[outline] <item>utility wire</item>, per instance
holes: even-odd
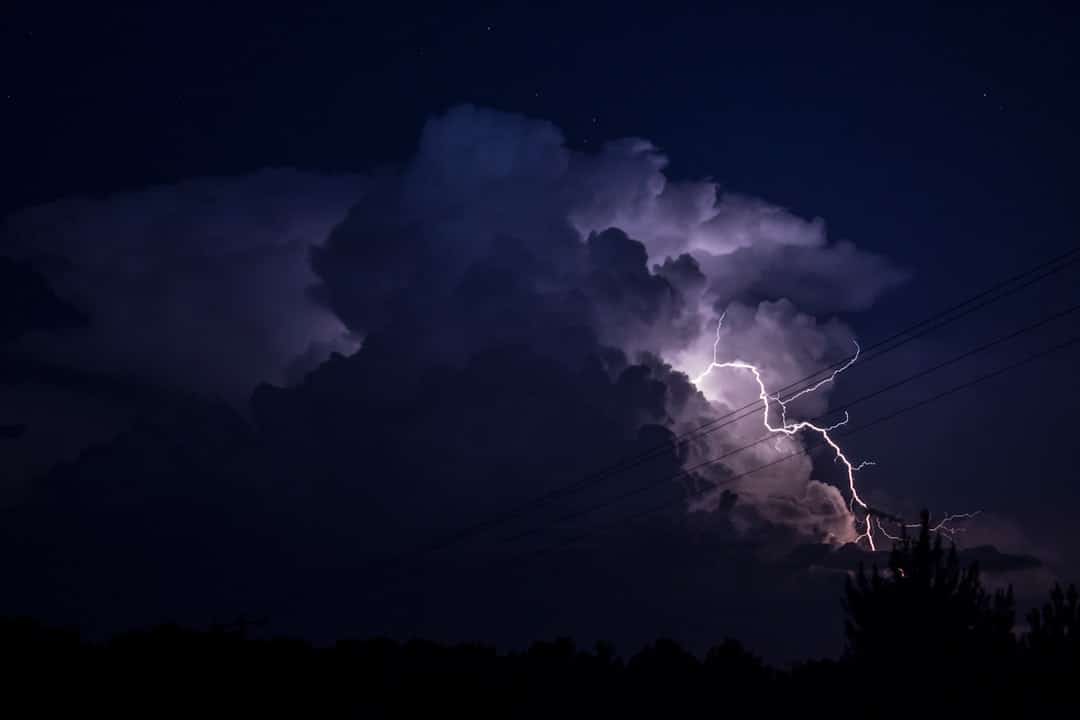
[[[881,387],[845,403],[837,408],[809,420],[815,424],[902,386],[920,379],[1007,342],[1039,329],[1079,311],[1079,303],[1042,318],[1035,322],[993,339],[936,364]],[[691,475],[696,471],[713,465],[776,437],[775,433],[767,433],[756,440],[725,452],[661,480],[654,480],[587,507],[563,514],[544,526],[538,526],[501,539],[505,542],[510,542],[543,532],[548,526],[579,518],[628,498]]]
[[[1080,344],[1080,335],[1076,335],[1064,341],[1025,358],[949,388],[941,392],[863,424],[840,434],[840,438],[846,438],[875,426],[892,420],[902,415],[941,400],[973,386]],[[584,533],[573,536],[558,544],[532,551],[530,553],[542,554],[553,551],[595,535],[603,528],[629,522],[684,503],[687,498],[680,498],[676,501],[668,501],[645,509],[636,513],[596,527]],[[727,484],[799,456],[807,454],[816,448],[824,446],[824,442],[817,442],[801,450],[793,452],[759,466],[724,479],[721,483],[715,484],[707,488],[690,492],[688,498],[698,497],[714,491],[719,485]]]
[[[409,553],[415,556],[438,551],[522,516],[557,499],[573,494],[590,485],[639,466],[696,438],[719,430],[754,414],[761,401],[756,400],[709,421],[674,438],[568,484],[541,494],[486,519],[457,530]],[[1076,264],[1080,259],[1080,246],[995,283],[988,288],[889,336],[867,347],[861,355],[868,356],[858,367],[903,345],[1034,285]],[[848,357],[814,372],[780,389],[777,394],[793,391],[803,385],[812,385],[814,378],[843,366],[852,358]]]

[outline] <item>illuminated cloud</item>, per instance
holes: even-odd
[[[845,244],[829,244],[821,219],[806,220],[757,198],[720,194],[714,182],[672,182],[663,174],[667,159],[646,140],[616,140],[594,155],[570,150],[550,123],[463,105],[427,122],[414,158],[400,174],[383,177],[313,254],[313,265],[321,281],[316,294],[357,334],[408,336],[394,347],[402,363],[467,363],[472,354],[506,343],[520,343],[567,363],[596,350],[587,343],[571,348],[559,334],[569,326],[582,327],[594,342],[617,348],[630,358],[658,357],[674,370],[694,375],[711,360],[715,323],[725,309],[731,314],[724,345],[736,358],[757,363],[770,387],[779,388],[847,355],[852,351],[852,332],[835,319],[820,322],[803,310],[837,312],[863,309],[905,277],[890,261]],[[853,540],[852,518],[839,491],[814,479],[811,461],[803,457],[735,485],[754,521],[778,522],[817,539]],[[711,415],[738,407],[756,398],[756,385],[733,375],[702,386],[713,406],[669,402],[666,424],[674,433],[684,432]],[[795,435],[741,454],[700,479],[719,483],[803,442]],[[696,457],[714,456],[761,434],[760,423],[746,422],[705,439],[690,451]],[[813,414],[826,409],[827,387],[818,395],[800,400],[791,410]],[[707,510],[713,503],[707,498],[691,507]]]
[[[384,468],[403,462],[422,481],[401,498],[390,484],[366,488],[402,510],[444,512],[456,506],[460,513],[532,496],[557,477],[610,462],[645,434],[679,434],[757,398],[753,379],[734,374],[692,386],[689,380],[711,361],[719,315],[728,313],[721,339],[730,357],[757,364],[768,387],[780,387],[851,353],[852,333],[842,322],[812,312],[861,310],[904,277],[888,260],[828,240],[821,219],[804,219],[759,199],[720,193],[713,182],[673,182],[664,175],[666,157],[643,139],[616,140],[594,154],[569,150],[557,128],[547,122],[463,105],[427,122],[414,157],[404,167],[363,178],[270,170],[247,177],[197,180],[109,197],[63,200],[16,214],[4,226],[5,251],[28,258],[46,273],[59,294],[90,313],[90,326],[61,335],[23,338],[24,349],[48,360],[227,396],[238,405],[256,383],[299,384],[290,389],[259,388],[252,403],[253,417],[277,450],[332,469],[362,447]],[[688,481],[707,490],[688,502],[692,511],[716,510],[745,532],[764,523],[816,540],[845,541],[856,536],[843,491],[820,480],[805,456],[738,480],[729,479],[804,445],[792,435],[732,456]],[[678,459],[686,466],[758,439],[762,423],[745,421],[686,446]],[[498,481],[500,464],[559,439],[566,449],[545,472],[516,473]],[[792,405],[792,413],[808,418],[827,408],[827,388]],[[387,428],[414,426],[415,441],[404,442]],[[457,431],[483,428],[481,444]],[[570,420],[591,418],[592,434]]]
[[[322,361],[330,351],[355,348],[338,321],[309,299],[307,292],[314,279],[307,262],[309,246],[322,241],[362,192],[363,180],[355,176],[328,176],[285,170],[266,170],[250,176],[199,179],[107,196],[69,198],[21,211],[7,218],[0,232],[0,253],[25,258],[46,275],[58,294],[91,317],[86,327],[60,334],[25,337],[24,348],[47,360],[103,372],[123,372],[181,388],[220,393],[240,402],[260,380],[283,382],[288,371],[313,348],[325,350],[309,360]]]

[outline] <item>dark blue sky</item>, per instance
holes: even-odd
[[[670,177],[713,178],[725,189],[761,197],[805,217],[824,217],[832,240],[847,240],[891,258],[911,272],[911,280],[867,313],[846,318],[869,341],[1076,244],[1080,105],[1076,91],[1080,14],[1067,4],[1020,3],[972,8],[863,3],[829,8],[673,3],[455,3],[431,7],[410,3],[311,3],[277,7],[193,3],[112,5],[40,2],[5,12],[0,29],[0,133],[4,143],[0,215],[70,195],[118,192],[199,177],[251,173],[270,166],[359,174],[408,161],[425,119],[463,101],[548,120],[565,130],[570,147],[588,150],[625,135],[650,139],[671,158]],[[1074,416],[1080,397],[1072,361],[1064,357],[1027,376],[1022,390],[1004,382],[866,441],[860,451],[890,464],[889,482],[901,480],[911,496],[961,511],[975,505],[1015,520],[1034,547],[1051,548],[1060,567],[1076,573],[1080,534],[1068,528],[1080,497],[1065,419]],[[851,395],[1022,323],[1044,310],[1075,302],[1075,269],[957,328],[845,388]],[[953,382],[1009,360],[1015,353],[957,369]]]
[[[453,104],[470,102],[552,120],[578,148],[629,135],[649,138],[669,154],[675,176],[713,177],[727,188],[768,198],[801,214],[826,218],[833,239],[850,239],[916,268],[931,293],[962,264],[975,279],[1068,244],[1077,226],[1072,199],[1080,153],[1075,128],[1080,120],[1075,85],[1077,12],[1065,5],[1020,4],[970,9],[907,5],[826,8],[622,3],[507,3],[455,5],[322,3],[257,10],[209,4],[82,6],[34,4],[7,16],[3,30],[5,171],[15,181],[0,203],[0,213],[76,192],[108,191],[197,176],[245,172],[270,165],[358,172],[408,157],[424,119]]]

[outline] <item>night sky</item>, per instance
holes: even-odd
[[[273,629],[319,639],[382,633],[515,645],[560,634],[609,639],[628,649],[663,634],[699,648],[730,634],[776,660],[838,652],[842,570],[873,558],[858,535],[866,511],[851,512],[843,466],[821,449],[755,477],[740,474],[816,441],[810,436],[764,445],[699,473],[683,471],[759,436],[761,415],[685,445],[670,440],[755,400],[758,390],[745,370],[691,384],[713,357],[758,363],[775,390],[900,330],[1077,247],[1076,169],[1080,163],[1076,9],[1029,3],[971,9],[894,4],[828,8],[615,3],[461,3],[444,5],[333,3],[243,8],[224,3],[65,5],[28,3],[0,19],[0,131],[5,192],[0,193],[0,549],[12,591],[0,597],[0,612],[25,612],[99,632],[173,619],[193,623],[266,616]],[[955,537],[1000,583],[1014,582],[1021,603],[1054,581],[1080,578],[1079,489],[1072,428],[1080,402],[1076,262],[849,371],[790,411],[814,417],[1016,331],[1016,336],[851,406],[851,429],[1053,348],[1048,355],[854,434],[843,448],[876,464],[858,474],[868,504],[905,518],[979,511]],[[651,461],[597,478],[596,472],[660,446]]]

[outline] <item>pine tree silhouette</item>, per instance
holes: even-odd
[[[1041,608],[1030,611],[1027,616],[1030,629],[1025,639],[1028,650],[1040,663],[1058,665],[1069,665],[1075,668],[1080,667],[1080,597],[1075,586],[1071,584],[1066,592],[1060,585],[1056,584],[1050,594],[1050,601]]]
[[[1015,641],[1012,631],[1015,615],[1012,589],[990,593],[982,585],[977,564],[962,568],[955,544],[945,551],[940,534],[930,531],[928,513],[923,511],[917,539],[904,536],[892,549],[887,570],[883,572],[876,567],[868,574],[863,567],[847,583],[844,606],[846,613],[846,659],[859,679],[860,687],[871,690],[900,676],[921,678],[924,694],[949,695],[972,680],[981,681],[1007,672],[1015,655]]]

